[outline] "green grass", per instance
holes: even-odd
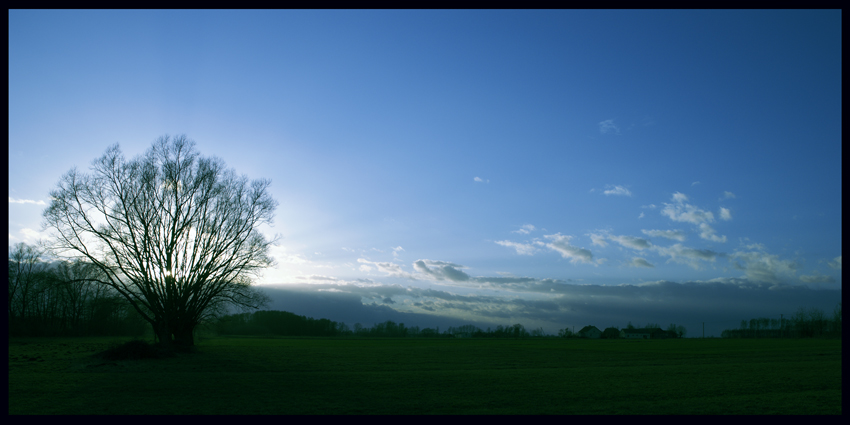
[[[106,361],[91,356],[114,342],[115,338],[9,339],[9,414],[841,414],[841,344],[839,340],[752,340],[694,339],[647,341],[535,339],[521,340],[419,339],[221,338],[199,341],[196,353],[161,359]]]

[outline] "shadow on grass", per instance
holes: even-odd
[[[111,361],[122,360],[155,359],[167,358],[176,356],[179,353],[191,353],[195,351],[194,347],[188,346],[174,345],[167,347],[157,344],[151,344],[142,340],[133,340],[123,343],[118,343],[111,345],[108,349],[93,355],[94,358]]]

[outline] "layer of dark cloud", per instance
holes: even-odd
[[[287,311],[297,314],[318,319],[322,318],[345,323],[351,328],[357,322],[367,327],[390,320],[398,323],[404,323],[406,327],[418,326],[444,329],[448,327],[469,323],[485,328],[488,324],[469,320],[461,322],[456,318],[430,314],[403,312],[378,303],[393,295],[405,295],[408,291],[396,285],[377,286],[364,288],[353,285],[321,285],[288,284],[258,287],[270,297],[271,302],[263,309]],[[379,299],[382,294],[386,296],[376,302],[366,302],[363,297],[374,295]],[[422,309],[437,312],[437,308],[422,303]],[[342,289],[331,291],[326,291],[337,287]]]
[[[471,324],[481,327],[522,323],[528,327],[543,326],[547,332],[554,333],[565,327],[592,325],[602,328],[610,326],[623,327],[630,321],[638,327],[650,322],[666,326],[671,323],[682,325],[689,329],[689,336],[700,336],[704,322],[707,336],[719,336],[723,329],[738,327],[739,321],[757,317],[779,318],[780,313],[788,317],[801,308],[818,308],[830,315],[841,298],[841,290],[820,290],[802,286],[734,278],[682,283],[663,281],[633,285],[606,286],[602,285],[580,285],[551,279],[539,280],[528,278],[470,278],[468,283],[478,280],[491,289],[499,289],[499,295],[459,294],[446,290],[426,289],[396,285],[361,286],[350,284],[283,285],[264,288],[274,302],[267,308],[289,311],[302,315],[370,326],[375,323],[391,320],[411,326],[429,327]],[[412,301],[403,306],[398,297],[405,297]],[[398,310],[409,309],[415,312]]]

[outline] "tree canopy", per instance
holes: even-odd
[[[274,263],[268,252],[271,242],[258,231],[258,225],[271,222],[277,205],[268,192],[270,180],[250,180],[225,167],[223,160],[199,156],[192,141],[183,136],[162,136],[146,153],[127,161],[117,144],[108,148],[103,156],[92,162],[91,173],[83,173],[74,168],[64,175],[51,193],[51,202],[44,214],[44,227],[52,233],[47,245],[55,255],[79,259],[96,266],[103,273],[95,280],[112,288],[127,300],[152,326],[161,343],[193,344],[193,330],[203,319],[229,305],[257,308],[268,299],[249,285],[262,269]]]

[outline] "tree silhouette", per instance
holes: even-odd
[[[273,262],[267,253],[271,242],[256,230],[259,225],[271,222],[277,204],[267,192],[270,180],[250,180],[227,169],[221,159],[200,157],[194,148],[194,143],[183,136],[172,138],[163,135],[145,154],[126,161],[117,144],[110,147],[102,157],[93,162],[90,174],[81,173],[74,168],[64,175],[51,193],[52,202],[44,213],[44,228],[53,232],[47,245],[54,254],[83,260],[96,266],[104,274],[97,281],[114,289],[131,303],[141,316],[151,324],[160,343],[193,345],[193,330],[204,318],[228,305],[257,308],[268,300],[250,286],[251,278]]]
[[[601,336],[601,338],[606,339],[616,339],[620,337],[620,330],[615,327],[607,327],[603,332]]]
[[[13,247],[9,247],[9,257],[8,316],[10,328],[17,330],[19,323],[25,322],[32,313],[35,298],[39,290],[40,283],[44,280],[44,275],[47,269],[47,265],[42,259],[43,254],[37,247],[22,243],[18,243]]]

